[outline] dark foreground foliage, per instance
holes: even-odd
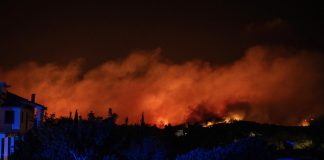
[[[274,155],[273,157],[271,150],[268,147],[266,143],[266,142],[261,139],[257,138],[247,138],[231,144],[224,147],[217,147],[207,150],[209,149],[199,148],[195,149],[185,154],[177,156],[176,160],[231,160],[249,160],[253,159],[262,160],[269,160],[274,159]]]
[[[117,114],[110,113],[109,117],[104,119],[99,117],[95,117],[94,113],[89,113],[88,119],[83,120],[76,114],[75,118],[60,118],[58,119],[53,116],[46,118],[45,123],[27,133],[16,145],[16,151],[11,159],[20,160],[32,159],[35,160],[115,160],[119,159],[132,160],[164,160],[168,159],[187,160],[198,160],[202,159],[209,160],[248,160],[252,159],[265,160],[276,159],[280,157],[293,157],[311,159],[323,159],[324,143],[324,136],[323,127],[319,122],[310,127],[290,127],[261,124],[250,122],[240,121],[227,124],[218,124],[204,129],[200,124],[196,124],[175,126],[165,126],[164,129],[160,129],[155,126],[149,126],[143,123],[140,125],[128,125],[126,120],[124,125],[116,125]]]

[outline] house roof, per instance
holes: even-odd
[[[43,108],[44,109],[48,109],[45,106],[34,102],[30,101],[29,100],[19,96],[10,92],[7,92],[6,97],[2,100],[4,100],[1,106],[14,106],[31,107],[35,107],[36,105]]]

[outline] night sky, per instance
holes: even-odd
[[[137,122],[142,112],[145,112],[146,120],[150,123],[170,123],[179,124],[191,119],[202,121],[209,115],[229,118],[234,117],[252,121],[292,125],[297,125],[305,120],[324,114],[324,62],[323,20],[324,12],[322,5],[307,1],[209,1],[140,1],[110,1],[66,2],[48,1],[18,2],[4,0],[0,1],[0,60],[0,80],[11,85],[10,91],[27,98],[33,93],[37,93],[37,102],[48,106],[48,112],[63,116],[77,109],[82,116],[92,111],[101,116],[107,115],[107,108],[110,107],[120,115],[121,119],[128,116],[131,122]]]
[[[320,5],[314,2],[306,1],[226,1],[215,0],[211,1],[158,1],[154,0],[148,1],[113,1],[64,2],[48,1],[18,2],[4,0],[0,1],[0,16],[1,20],[0,31],[0,50],[2,62],[1,66],[9,68],[26,61],[36,61],[42,63],[53,62],[63,64],[77,58],[87,58],[87,67],[92,67],[108,59],[124,58],[130,51],[161,48],[163,56],[176,62],[194,59],[203,59],[216,64],[231,62],[241,57],[246,49],[255,45],[261,45],[282,46],[301,49],[307,49],[323,51],[323,23],[324,11]]]

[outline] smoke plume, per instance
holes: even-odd
[[[139,123],[141,113],[144,112],[145,120],[151,124],[161,122],[176,124],[182,123],[189,119],[199,107],[209,112],[201,114],[223,116],[237,112],[243,115],[244,119],[260,122],[294,125],[306,118],[320,114],[324,112],[323,65],[323,56],[315,52],[305,51],[296,51],[285,49],[271,48],[258,46],[249,49],[242,58],[230,64],[218,66],[199,60],[188,61],[180,64],[176,64],[160,56],[160,50],[134,52],[124,59],[118,60],[109,60],[87,71],[82,70],[82,64],[87,61],[77,60],[63,66],[52,64],[39,64],[35,62],[29,62],[7,70],[0,70],[0,80],[6,82],[12,86],[9,91],[28,98],[31,93],[36,93],[38,102],[48,107],[48,112],[63,116],[67,116],[69,112],[77,109],[84,116],[90,111],[94,111],[98,115],[106,117],[110,106],[119,116],[120,122],[127,116],[132,123]]]

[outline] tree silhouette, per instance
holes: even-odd
[[[79,119],[78,112],[77,109],[75,112],[73,124],[74,124],[74,128],[77,129],[79,123]]]
[[[142,112],[141,121],[141,125],[142,127],[145,126],[144,113],[145,112]]]
[[[125,124],[127,127],[128,123],[128,117],[126,117],[125,120]]]
[[[93,111],[90,111],[90,113],[88,113],[88,121],[95,121],[96,119],[95,115]]]

